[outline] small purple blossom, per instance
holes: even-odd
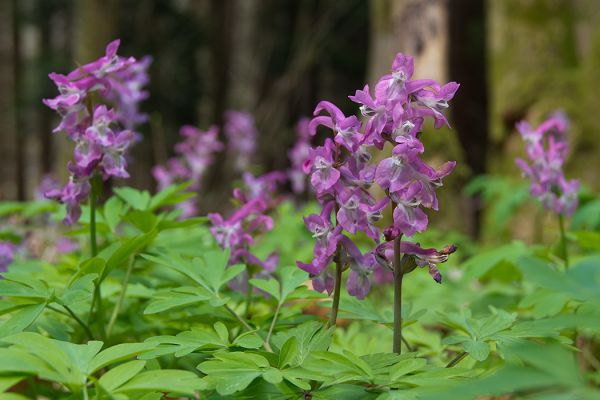
[[[416,266],[423,268],[427,267],[430,275],[437,283],[441,283],[442,277],[438,268],[438,264],[446,262],[451,254],[456,251],[456,246],[452,245],[448,245],[439,251],[433,248],[423,249],[418,243],[414,243],[403,241],[400,249],[402,254],[406,257],[410,257],[414,259]],[[392,262],[394,255],[393,242],[387,242],[378,246],[375,252],[377,262],[386,269],[391,270],[392,266]],[[407,262],[403,261],[404,265]]]
[[[254,118],[250,113],[239,111],[227,111],[225,114],[224,132],[227,138],[228,148],[232,151],[236,158],[235,165],[238,170],[243,171],[248,167],[253,156],[256,150],[256,145],[258,133],[255,124]]]
[[[219,213],[209,213],[208,217],[211,223],[211,234],[221,248],[230,250],[230,256],[229,265],[241,263],[251,266],[257,266],[268,272],[274,272],[279,258],[277,253],[270,254],[266,259],[262,260],[252,253],[251,248],[257,236],[273,229],[273,219],[265,213],[270,209],[267,199],[268,193],[252,198],[240,197],[240,192],[237,192],[237,200],[241,202],[241,206],[233,212],[231,216],[226,219]],[[244,282],[238,282],[240,288],[244,286]]]
[[[202,180],[209,166],[214,163],[214,154],[223,150],[224,146],[218,139],[218,128],[212,125],[208,130],[204,131],[190,125],[183,125],[180,130],[180,134],[184,139],[175,145],[176,156],[169,159],[165,165],[161,165],[155,166],[152,170],[152,174],[157,181],[159,190],[163,189],[170,185],[178,183],[190,182],[189,191],[197,191],[201,189]],[[178,204],[176,207],[182,211],[181,218],[187,218],[196,215],[198,211],[195,197]]]
[[[16,247],[13,243],[4,241],[0,241],[0,273],[6,272],[9,265],[13,262],[15,254]]]
[[[526,177],[530,179],[531,184],[530,189],[531,195],[540,200],[544,208],[552,210],[558,214],[568,216],[573,214],[577,207],[579,184],[578,180],[566,180],[563,169],[568,151],[567,132],[569,124],[565,114],[556,111],[550,118],[545,121],[536,129],[532,129],[528,123],[523,121],[517,124],[517,128],[526,143],[526,152],[530,162],[520,159],[516,159],[516,163]]]
[[[305,117],[300,119],[296,125],[297,141],[288,153],[288,157],[292,166],[287,173],[288,179],[290,180],[293,192],[297,194],[304,192],[306,189],[306,176],[303,170],[303,166],[306,160],[309,158],[311,146],[311,134],[309,125],[310,119]]]

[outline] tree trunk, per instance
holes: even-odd
[[[14,101],[16,90],[13,77],[14,71],[14,52],[13,48],[14,44],[13,36],[14,32],[14,3],[10,1],[1,1],[0,6],[0,94],[0,144],[0,156],[3,162],[2,168],[0,168],[0,200],[17,199],[18,193],[16,182],[17,176],[17,161],[15,156],[17,152],[17,137],[15,114],[16,105]]]
[[[488,109],[486,39],[486,20],[484,0],[451,0],[449,10],[449,67],[450,79],[462,84],[457,96],[453,99],[452,112],[453,122],[464,154],[464,158],[470,170],[472,177],[487,173],[487,154],[489,141],[488,128]],[[480,231],[482,206],[480,196],[467,199],[469,203],[467,209],[470,213],[469,218],[469,233],[475,237],[479,237]]]

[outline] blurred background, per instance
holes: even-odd
[[[587,191],[596,192],[600,185],[600,131],[596,122],[600,107],[600,0],[293,0],[0,0],[0,200],[35,199],[41,179],[48,173],[64,181],[67,173],[65,166],[71,150],[63,134],[51,133],[58,120],[54,112],[43,105],[40,99],[54,97],[57,90],[47,76],[50,71],[65,73],[104,54],[104,46],[114,38],[122,39],[119,55],[152,55],[150,97],[142,106],[150,121],[140,128],[145,138],[135,146],[127,185],[154,190],[156,184],[150,172],[153,165],[164,163],[172,154],[182,124],[192,124],[204,129],[213,124],[222,125],[224,112],[231,109],[253,113],[259,133],[259,149],[254,161],[260,173],[289,167],[288,150],[296,140],[294,126],[300,117],[311,115],[318,100],[329,99],[347,113],[357,113],[357,107],[346,97],[387,72],[396,52],[402,51],[416,57],[416,77],[458,82],[462,85],[449,110],[452,128],[425,135],[426,155],[435,166],[452,158],[460,163],[441,193],[441,211],[433,218],[435,226],[455,228],[471,236],[507,234],[528,238],[544,225],[529,222],[543,217],[526,208],[510,223],[506,219],[527,197],[527,185],[514,164],[514,157],[523,153],[522,140],[513,127],[521,118],[537,124],[558,107],[571,117],[571,154],[566,176],[580,178]],[[235,176],[230,171],[232,161],[221,155],[206,179],[202,193],[202,211],[222,208],[230,193]]]

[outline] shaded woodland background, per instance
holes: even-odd
[[[519,177],[512,158],[522,151],[521,139],[514,130],[514,123],[523,117],[537,124],[553,109],[563,108],[573,120],[573,143],[568,175],[579,178],[592,192],[599,189],[600,152],[598,123],[600,68],[600,0],[297,0],[0,0],[0,199],[35,199],[40,179],[48,173],[64,180],[70,148],[63,135],[51,134],[57,118],[40,100],[57,92],[46,75],[51,71],[66,72],[103,54],[106,43],[115,38],[123,39],[119,54],[139,56],[150,54],[154,60],[151,69],[150,99],[143,105],[151,120],[141,129],[146,139],[135,146],[129,186],[154,189],[150,168],[171,156],[180,125],[191,124],[204,128],[221,123],[226,109],[247,110],[255,115],[260,136],[257,162],[263,172],[288,167],[287,150],[295,140],[294,126],[299,117],[310,115],[318,100],[329,99],[351,114],[357,109],[346,97],[387,71],[396,52],[402,51],[416,56],[416,76],[461,82],[461,87],[449,110],[453,129],[425,136],[429,157],[459,160],[459,168],[448,182],[442,198],[443,210],[435,221],[477,236],[481,228],[482,208],[480,198],[464,196],[463,188],[474,176],[497,173]],[[208,210],[222,207],[232,185],[231,161],[221,156],[204,185],[202,206]]]

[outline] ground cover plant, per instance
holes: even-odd
[[[444,114],[460,85],[412,78],[414,66],[410,55],[396,54],[388,74],[348,98],[359,106],[356,115],[347,115],[326,99],[317,104],[313,118],[298,122],[298,141],[289,152],[292,168],[287,171],[262,171],[251,167],[257,138],[251,114],[231,110],[225,117],[226,144],[218,142],[218,128],[182,127],[174,158],[152,170],[160,189],[156,194],[108,183],[128,176],[128,149],[137,141],[136,127],[147,119],[138,106],[148,95],[144,89],[150,57],[139,60],[118,55],[119,40],[108,44],[105,55],[64,75],[50,74],[60,94],[43,102],[62,118],[55,131],[74,143],[73,159],[66,167],[70,176],[64,187],[49,181],[44,186],[45,199],[24,203],[0,203],[0,399],[90,399],[233,398],[248,399],[600,399],[600,199],[588,193],[580,195],[579,181],[565,179],[563,165],[568,153],[568,119],[559,112],[535,128],[524,122],[519,124],[528,160],[516,160],[530,184],[530,194],[493,192],[490,176],[480,178],[466,189],[503,210],[495,215],[505,217],[531,196],[558,221],[551,240],[531,245],[510,240],[492,249],[429,225],[427,210],[440,208],[436,194],[456,163],[426,164],[424,138],[448,122]],[[237,155],[239,176],[229,212],[197,215],[202,199],[202,177],[221,150]]]

